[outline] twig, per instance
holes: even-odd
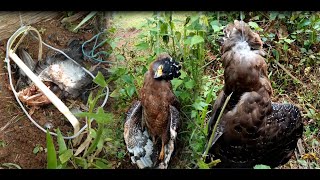
[[[220,113],[216,122],[213,130],[208,143],[205,151],[203,155],[202,156],[203,159],[207,156],[208,152],[213,141],[215,136],[215,133],[217,129],[217,127],[219,123],[225,108],[233,93],[233,91],[226,99],[226,101],[225,101],[221,111],[220,112]]]
[[[199,69],[204,69],[205,68],[213,62],[217,60],[215,59],[211,61],[206,64]]]
[[[305,154],[305,150],[303,146],[302,141],[300,138],[297,142],[297,145],[298,151],[301,157],[303,154]]]
[[[291,78],[295,80],[299,83],[303,85],[303,87],[305,87],[306,89],[307,85],[294,76],[282,65],[277,61],[275,61],[277,65],[285,71]]]
[[[61,23],[71,23],[75,21],[84,16],[84,15],[88,13],[89,12],[81,12],[77,13],[71,16],[63,18],[61,21]]]
[[[20,115],[17,115],[15,116],[9,121],[5,124],[6,125],[0,128],[0,132],[4,131],[11,123],[12,125],[12,122]]]

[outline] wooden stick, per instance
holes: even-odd
[[[47,97],[55,106],[69,121],[72,125],[74,129],[74,134],[76,134],[80,129],[80,124],[76,117],[71,113],[69,109],[53,92],[32,72],[16,54],[10,49],[9,53],[9,57],[18,65],[35,84]]]
[[[205,151],[203,155],[202,156],[203,160],[206,157],[212,144],[215,137],[215,133],[217,130],[217,126],[218,128],[219,123],[224,111],[226,106],[230,99],[233,93],[233,91],[226,99],[220,112],[216,122],[214,126],[214,128],[211,135]]]
[[[288,75],[299,83],[303,85],[305,87],[306,87],[308,86],[294,76],[281,64],[277,61],[275,61],[277,65],[285,71]]]

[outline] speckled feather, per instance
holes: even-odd
[[[152,142],[147,129],[141,127],[142,119],[142,109],[141,102],[137,101],[132,105],[127,114],[124,126],[124,137],[127,149],[131,155],[131,162],[136,165],[141,169],[150,168],[154,168],[165,169],[168,167],[171,157],[172,153],[173,153],[177,135],[177,132],[180,125],[180,121],[179,112],[174,106],[170,106],[170,117],[169,121],[170,133],[170,139],[165,147],[165,157],[163,161],[157,164],[157,156],[160,150]]]
[[[127,113],[127,115],[124,126],[124,136],[125,142],[127,146],[128,151],[132,154],[131,159],[132,163],[137,164],[138,167],[142,169],[145,168],[151,168],[155,165],[154,160],[155,154],[153,151],[154,147],[152,142],[149,137],[147,130],[143,130],[141,126],[142,110],[141,102],[137,100],[131,107]]]

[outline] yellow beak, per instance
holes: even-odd
[[[155,73],[154,78],[158,78],[162,76],[163,74],[163,70],[162,72],[163,68],[163,65],[160,65]]]

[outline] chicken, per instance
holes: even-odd
[[[125,124],[124,136],[127,147],[130,153],[135,154],[132,157],[132,162],[138,164],[139,168],[154,167],[156,163],[156,159],[160,160],[159,168],[167,168],[171,156],[174,149],[174,145],[180,123],[179,114],[180,104],[173,92],[170,80],[171,80],[180,76],[180,72],[181,66],[176,62],[167,54],[160,54],[157,58],[150,66],[144,77],[144,84],[140,91],[140,95],[141,101],[135,102],[128,112]],[[161,140],[161,149],[158,158],[155,158],[157,153],[157,141],[158,136]],[[139,165],[137,162],[141,163],[144,165]],[[151,136],[152,142],[150,139]]]
[[[79,63],[78,65],[60,53],[52,53],[48,55],[44,61],[35,62],[31,57],[24,49],[20,48],[18,49],[18,53],[20,57],[29,68],[55,93],[58,97],[63,98],[69,97],[73,99],[79,97],[79,95],[83,93],[85,87],[86,87],[92,82],[92,78],[88,75],[82,67],[84,60],[81,49],[81,44],[79,40],[71,40],[68,45],[68,48],[64,50],[65,53]],[[24,73],[23,71],[19,70],[19,78],[16,85],[16,89],[19,91],[18,96],[21,101],[31,106],[36,105],[36,106],[40,105],[51,104],[50,100],[38,89]],[[91,73],[95,74],[97,73],[98,69]]]
[[[219,159],[222,161],[216,167],[229,168],[251,168],[258,164],[264,164],[272,167],[276,167],[287,162],[293,153],[299,138],[301,138],[303,130],[302,118],[299,110],[295,105],[291,104],[274,103],[270,101],[273,94],[272,87],[267,75],[267,65],[263,57],[262,42],[258,34],[252,31],[248,25],[242,21],[236,21],[225,28],[225,32],[224,43],[221,48],[222,56],[221,58],[224,69],[224,78],[225,84],[223,89],[220,93],[213,106],[213,113],[208,126],[208,140],[212,133],[216,133],[212,144],[206,144],[210,146],[209,155],[206,159],[207,163],[214,159]],[[224,111],[216,131],[212,132],[226,98],[232,93],[231,97]]]

